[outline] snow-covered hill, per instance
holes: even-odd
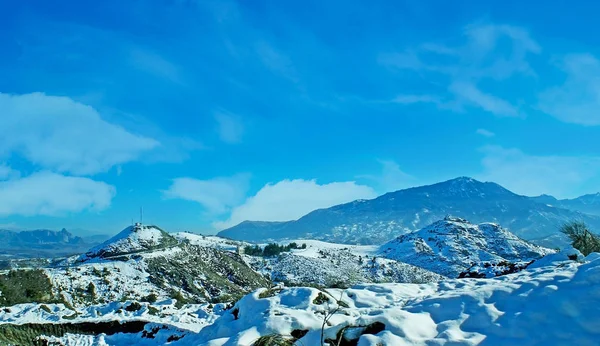
[[[304,249],[293,249],[273,257],[267,257],[243,255],[244,261],[251,267],[274,282],[281,282],[291,285],[313,285],[329,287],[334,286],[347,286],[358,283],[371,282],[390,282],[419,283],[439,281],[444,277],[427,270],[394,260],[377,256],[378,246],[364,246],[330,243],[314,240],[291,240],[299,245],[306,245]],[[182,232],[172,235],[178,239],[196,245],[234,252],[238,252],[246,246],[251,244],[214,236],[206,236]],[[281,242],[280,245],[287,245],[289,242]],[[261,244],[262,248],[268,244]]]
[[[483,262],[524,262],[537,259],[554,251],[524,241],[496,224],[486,223],[475,225],[463,219],[454,217],[446,217],[445,219],[434,223],[418,231],[403,235],[381,246],[379,252],[382,257],[396,260],[414,265],[448,277],[455,278],[461,273],[473,265]]]
[[[58,301],[75,308],[80,308],[99,303],[129,300],[138,301],[152,301],[170,299],[178,300],[179,304],[229,301],[259,287],[269,287],[269,281],[249,267],[236,251],[229,251],[218,246],[209,246],[191,241],[180,235],[181,241],[155,226],[136,226],[127,228],[108,241],[92,249],[85,254],[49,264],[44,268],[9,273],[0,277],[0,303],[5,300],[7,304],[30,301],[47,302]],[[220,240],[213,239],[207,243],[220,244]],[[22,285],[27,288],[24,295]]]
[[[167,233],[156,226],[151,226],[136,224],[126,228],[118,234],[101,244],[91,249],[80,259],[84,260],[88,258],[116,256],[130,254],[137,252],[146,251],[155,249],[166,248],[177,244],[177,240]]]
[[[592,254],[580,263],[567,260],[563,253],[551,257],[541,266],[514,274],[491,279],[450,279],[439,283],[423,284],[365,284],[346,289],[329,289],[322,291],[314,288],[298,287],[272,291],[258,290],[246,296],[228,310],[195,315],[201,330],[188,330],[169,325],[173,317],[162,320],[167,325],[153,324],[145,325],[144,330],[130,333],[114,332],[99,336],[92,336],[75,333],[44,339],[71,345],[165,345],[169,339],[168,345],[252,345],[261,340],[284,338],[298,345],[320,345],[322,325],[326,342],[337,345],[340,337],[346,340],[341,343],[365,346],[394,345],[532,345],[597,345],[600,338],[600,316],[597,309],[600,303],[600,254]],[[21,307],[13,313],[0,312],[0,320],[17,324],[29,321],[31,314],[21,314]],[[136,318],[144,320],[147,309],[143,306]],[[51,321],[48,314],[38,314],[41,320]],[[81,319],[89,321],[96,319],[83,314]],[[325,314],[332,314],[327,323],[323,323]],[[122,320],[130,319],[123,314]]]
[[[371,200],[362,200],[314,211],[295,221],[284,223],[246,222],[218,233],[222,236],[240,240],[263,242],[293,239],[314,239],[337,243],[358,244],[382,244],[397,236],[420,229],[440,219],[449,214],[465,218],[477,223],[488,222],[499,223],[515,234],[525,239],[537,239],[558,233],[561,225],[571,220],[582,220],[589,224],[592,229],[600,229],[600,217],[563,208],[559,205],[548,204],[546,198],[535,198],[518,195],[493,182],[481,182],[470,178],[463,177],[431,185],[416,187],[389,193]]]
[[[315,285],[329,287],[345,287],[359,283],[397,282],[406,283],[420,283],[440,281],[443,277],[427,270],[391,259],[382,258],[377,256],[378,246],[361,246],[329,243],[313,240],[296,240],[296,244],[306,244],[306,249],[296,249],[283,253],[278,256],[267,258],[251,256],[244,256],[249,265],[270,278],[275,282],[283,282],[289,285]]]

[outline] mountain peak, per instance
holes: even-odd
[[[398,191],[391,194],[415,194],[433,198],[437,197],[470,198],[475,198],[477,199],[503,196],[508,197],[513,197],[517,195],[503,187],[493,182],[482,182],[466,176],[463,176],[430,185],[421,186]]]
[[[470,177],[466,176],[462,176],[452,179],[448,180],[451,181],[461,182],[468,183],[481,183],[481,182]]]
[[[83,259],[90,258],[123,255],[150,250],[171,246],[178,243],[176,239],[158,227],[153,225],[144,225],[137,223],[126,228],[116,235],[105,242],[91,249],[83,256]]]

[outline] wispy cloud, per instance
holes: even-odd
[[[417,72],[433,84],[443,86],[439,95],[400,95],[391,102],[406,104],[419,102],[435,104],[438,108],[461,110],[465,107],[476,107],[498,116],[518,116],[520,111],[510,101],[483,89],[483,83],[500,83],[516,75],[536,75],[527,60],[529,55],[540,53],[541,49],[525,29],[508,25],[480,24],[468,25],[463,32],[463,44],[452,46],[436,43],[426,43],[402,52],[381,54],[379,58],[379,63],[394,70],[409,70]],[[501,41],[508,41],[510,45],[500,45]],[[452,101],[442,102],[444,98]]]
[[[219,177],[206,180],[202,180],[186,177],[178,178],[174,179],[171,185],[163,194],[164,198],[181,199],[196,202],[203,206],[208,213],[213,214],[220,214],[228,212],[231,208],[242,202],[249,187],[250,174],[238,174],[230,177]]]
[[[390,102],[401,104],[425,103],[429,103],[438,104],[442,103],[440,97],[432,95],[412,95],[408,94],[406,95],[398,95]]]
[[[560,120],[565,122],[586,125],[600,125],[600,62],[597,58],[590,54],[572,54],[563,58],[559,66],[566,75],[566,80],[562,85],[545,90],[539,94],[539,101],[538,108],[544,112],[555,117]]]
[[[256,43],[256,53],[264,65],[273,72],[295,83],[299,82],[299,78],[291,58],[278,50],[271,44],[265,41],[260,41]]]
[[[411,187],[418,185],[419,182],[417,178],[403,171],[398,163],[392,160],[377,160],[381,166],[381,172],[377,174],[359,175],[357,178],[365,179],[371,183],[377,190],[381,194]]]
[[[183,84],[183,80],[180,68],[157,53],[137,47],[131,49],[130,54],[131,65],[138,69],[179,84]]]
[[[476,133],[485,137],[489,137],[488,138],[496,136],[495,135],[495,133],[490,131],[486,129],[481,128],[476,130]]]
[[[488,93],[485,93],[472,83],[468,82],[454,82],[449,87],[449,91],[450,91],[463,102],[469,105],[481,108],[483,110],[498,116],[518,116],[519,114],[517,108],[512,105],[508,102],[498,97]]]

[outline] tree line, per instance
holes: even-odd
[[[288,252],[293,249],[306,249],[306,245],[304,242],[300,247],[297,243],[293,242],[286,245],[280,245],[275,243],[271,243],[267,245],[262,248],[258,245],[248,245],[244,247],[244,252],[246,255],[266,257],[271,257],[276,256],[283,252]]]

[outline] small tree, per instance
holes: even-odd
[[[568,223],[564,224],[561,228],[561,232],[567,235],[572,242],[572,246],[586,256],[593,252],[600,252],[600,236],[594,234],[589,231],[587,226],[584,222],[580,221],[575,221]]]

